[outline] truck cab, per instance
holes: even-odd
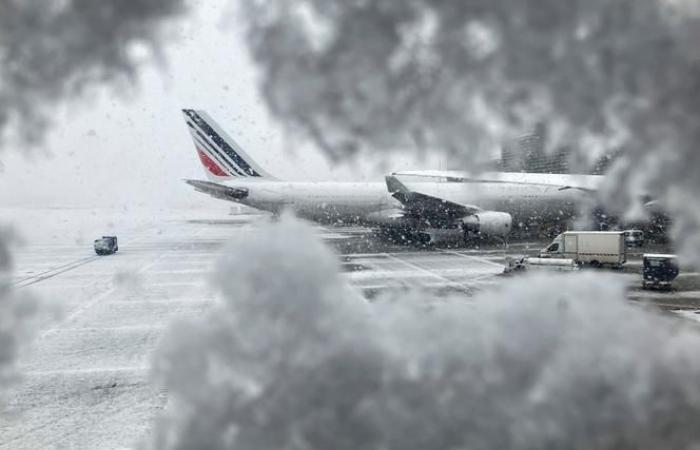
[[[644,235],[643,231],[639,230],[625,230],[624,233],[626,245],[629,247],[642,247],[644,244]]]
[[[646,289],[649,287],[660,287],[670,289],[672,281],[679,275],[679,269],[677,256],[669,254],[643,254],[642,288]]]
[[[559,234],[548,246],[540,251],[540,257],[554,258],[563,254],[563,234]]]

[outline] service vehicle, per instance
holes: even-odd
[[[679,275],[679,267],[676,255],[666,254],[643,254],[642,288],[646,289],[650,287],[657,287],[670,289],[672,281]]]
[[[102,237],[94,241],[94,249],[97,255],[107,255],[115,253],[118,249],[118,241],[116,236],[102,236]]]
[[[572,259],[579,265],[587,264],[596,267],[600,267],[604,265],[619,267],[626,262],[626,246],[623,232],[595,231],[568,231],[557,236],[550,245],[540,252],[539,257],[543,258]]]
[[[579,269],[579,266],[574,259],[568,258],[540,258],[530,257],[525,259],[525,263],[528,270],[538,269],[536,270],[562,271],[575,271]]]
[[[563,272],[579,270],[579,267],[573,259],[563,258],[542,258],[521,256],[517,257],[507,256],[505,262],[503,274],[510,274],[520,272],[536,270],[539,271],[563,271]]]

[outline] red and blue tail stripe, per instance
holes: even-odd
[[[246,177],[261,178],[272,178],[248,156],[236,142],[222,130],[216,124],[205,112],[189,109],[183,109],[187,125],[196,147],[199,159],[207,170],[209,176],[216,179],[227,178],[242,178]]]

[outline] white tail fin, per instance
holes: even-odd
[[[208,177],[215,180],[220,180],[242,178],[257,178],[274,179],[247,155],[237,143],[219,127],[203,110],[183,109],[185,119],[192,137],[200,160],[206,169]]]

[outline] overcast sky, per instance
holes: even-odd
[[[37,206],[181,206],[212,205],[211,201],[181,182],[182,178],[205,178],[179,110],[184,107],[204,108],[268,171],[280,178],[294,180],[381,180],[384,170],[416,168],[417,161],[399,158],[381,167],[374,163],[356,163],[352,166],[334,167],[309,142],[290,134],[269,117],[257,89],[255,68],[250,61],[244,43],[242,26],[237,32],[230,22],[237,20],[232,11],[225,8],[226,0],[214,0],[195,5],[193,13],[178,25],[176,39],[166,48],[167,66],[145,65],[133,90],[105,89],[86,99],[77,99],[56,112],[54,129],[50,131],[44,147],[30,152],[22,148],[10,147],[0,154],[0,206],[32,205]],[[222,30],[222,21],[226,21],[226,30]]]

